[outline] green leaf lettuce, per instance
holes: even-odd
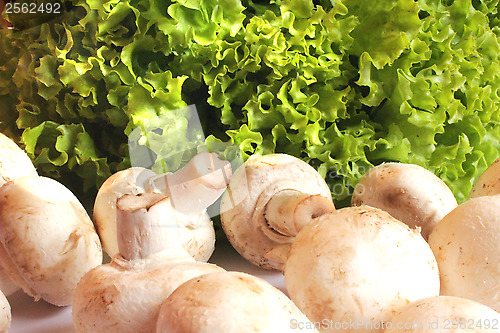
[[[75,187],[93,192],[111,173],[130,165],[126,138],[135,128],[153,124],[156,117],[172,114],[172,123],[159,125],[157,139],[166,143],[157,149],[159,160],[174,143],[186,143],[194,139],[183,129],[186,119],[172,111],[191,104],[197,106],[205,135],[213,142],[229,141],[239,146],[245,156],[281,152],[298,156],[317,168],[328,181],[338,206],[346,205],[357,179],[370,167],[387,160],[419,164],[434,172],[452,188],[459,201],[465,200],[476,176],[499,156],[500,59],[498,1],[389,0],[369,3],[359,0],[275,0],[264,3],[250,0],[185,0],[171,1],[149,0],[74,0],[68,3],[72,9],[54,20],[25,29],[0,29],[0,129],[19,139],[41,173],[66,179]]]

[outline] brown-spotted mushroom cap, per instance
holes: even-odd
[[[218,272],[207,274],[190,280],[178,287],[162,304],[157,324],[157,333],[244,333],[256,332],[263,333],[310,332],[318,332],[313,325],[286,295],[264,280],[248,274],[236,272]]]
[[[411,229],[405,224],[395,219],[386,212],[369,206],[343,208],[331,213],[323,215],[302,229],[294,241],[284,272],[286,288],[290,297],[311,321],[318,322],[326,320],[331,324],[322,332],[337,332],[348,325],[346,331],[350,331],[349,322],[369,322],[381,328],[381,323],[389,320],[393,312],[413,301],[426,297],[439,295],[439,274],[437,264],[430,247],[420,234]],[[380,332],[380,329],[362,326],[356,328],[355,332]]]
[[[98,266],[84,275],[77,287],[73,302],[73,321],[76,332],[81,333],[117,332],[128,333],[154,332],[161,304],[176,288],[186,281],[206,273],[224,271],[220,267],[206,263],[197,262],[185,251],[168,250],[152,255],[147,258],[128,261],[117,257],[109,264]]]
[[[457,206],[457,202],[452,192],[444,182],[431,172],[417,165],[401,163],[384,163],[369,170],[356,184],[352,198],[352,206],[368,205],[388,212],[394,217],[410,226],[411,228],[420,227],[423,237],[427,239],[433,228],[445,215]]]
[[[473,198],[482,196],[495,195],[500,194],[500,157],[490,165],[479,177],[474,184],[471,190],[470,194],[470,198]]]
[[[4,270],[14,282],[20,286],[26,293],[37,300],[41,298],[55,305],[62,306],[71,304],[72,297],[77,283],[85,272],[102,263],[102,251],[99,239],[91,220],[82,205],[69,189],[51,178],[29,176],[12,180],[0,188],[0,248],[0,262]]]
[[[231,179],[228,189],[224,194],[221,201],[221,221],[224,231],[232,245],[242,256],[252,263],[267,269],[282,269],[294,238],[301,229],[314,218],[335,209],[332,201],[330,189],[319,173],[311,166],[302,160],[286,154],[271,154],[263,156],[251,156],[242,166],[237,169]]]
[[[429,242],[438,263],[441,277],[441,295],[465,297],[486,305],[500,313],[500,196],[485,196],[471,199],[461,204],[442,219],[431,234],[429,238]]]

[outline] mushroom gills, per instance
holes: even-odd
[[[295,157],[285,154],[270,154],[262,156],[253,155],[241,166],[235,170],[227,190],[222,197],[220,209],[222,227],[233,247],[244,257],[252,263],[263,268],[273,270],[281,270],[287,258],[292,243],[303,227],[323,214],[335,211],[330,189],[326,183],[324,178],[314,167]]]

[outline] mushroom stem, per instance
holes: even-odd
[[[229,187],[222,197],[220,207],[222,228],[233,246],[241,255],[254,264],[267,269],[282,270],[295,237],[301,228],[318,215],[335,210],[330,189],[325,180],[311,165],[295,157],[284,154],[271,154],[262,156],[253,155],[241,166],[232,175]]]
[[[222,194],[229,183],[230,178],[232,174],[231,165],[228,161],[221,160],[215,153],[202,152],[194,156],[185,166],[174,173],[166,173],[158,176],[151,179],[146,190],[149,192],[159,192],[164,193],[169,196],[175,209],[184,213],[189,213],[195,211],[203,211],[217,200]]]
[[[147,193],[142,195],[125,195],[117,201],[117,226],[118,246],[120,255],[125,259],[130,260],[145,258],[151,254],[159,252],[164,248],[163,241],[163,235],[158,229],[161,225],[160,214],[155,214],[158,209],[155,205],[167,197],[163,194],[151,193]]]
[[[312,220],[317,217],[335,210],[332,200],[320,194],[313,195],[292,189],[278,191],[268,202],[265,209],[265,217],[269,226],[277,232],[283,235],[290,236],[296,236],[300,230]]]
[[[117,202],[117,236],[119,255],[127,260],[141,259],[168,249],[184,249],[196,259],[202,261],[207,261],[213,250],[215,236],[211,220],[206,212],[193,212],[189,214],[184,214],[173,208],[170,198],[162,193],[145,193],[134,195],[123,195]]]

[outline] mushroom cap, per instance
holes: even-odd
[[[282,190],[295,190],[312,195],[321,195],[332,201],[331,192],[325,181],[315,169],[304,161],[286,154],[271,154],[262,156],[253,155],[245,163],[236,170],[231,179],[228,189],[223,195],[221,201],[221,223],[224,231],[232,245],[243,257],[252,263],[267,269],[281,269],[294,237],[287,237],[274,231],[267,223],[264,216],[266,205],[273,195]],[[268,234],[272,234],[276,237],[269,238]],[[281,237],[282,241],[275,241]]]
[[[243,333],[258,332],[262,333],[307,332],[318,332],[315,328],[286,295],[262,279],[244,273],[234,272],[218,272],[207,274],[190,280],[178,287],[162,304],[157,325],[156,333]]]
[[[16,143],[4,134],[0,133],[0,186],[13,179],[26,176],[38,176],[37,172],[30,158]]]
[[[439,294],[439,274],[437,264],[429,246],[419,233],[412,230],[405,224],[395,219],[386,212],[369,206],[341,208],[335,212],[320,216],[301,230],[294,242],[284,270],[286,288],[290,297],[312,322],[321,322],[327,319],[331,324],[323,332],[334,332],[339,327],[351,327],[349,323],[359,321],[377,323],[389,320],[392,312],[412,301]],[[363,326],[356,328],[356,332],[376,332]]]
[[[177,287],[186,281],[206,273],[224,271],[219,267],[212,264],[197,262],[186,252],[166,251],[144,259],[128,261],[116,258],[109,264],[99,266],[85,274],[79,283],[73,301],[73,321],[76,332],[90,332],[94,333],[103,332],[116,332],[127,333],[154,332],[161,304]]]
[[[11,308],[9,303],[7,299],[4,294],[0,291],[0,333],[5,333],[9,331],[11,324]]]
[[[102,252],[100,242],[91,220],[82,205],[69,189],[60,183],[50,178],[29,176],[12,180],[0,188],[0,261],[5,272],[27,293],[37,300],[41,298],[52,304],[60,306],[69,305],[78,282],[84,273],[102,262]]]
[[[445,215],[457,206],[457,201],[450,189],[443,181],[431,172],[418,165],[401,163],[384,163],[369,170],[359,181],[355,187],[352,199],[352,206],[368,205],[387,211],[395,218],[407,224],[412,228],[420,226],[423,237],[427,239],[433,228]]]
[[[414,333],[466,332],[483,333],[498,333],[500,322],[500,314],[486,306],[471,300],[458,297],[446,296],[435,296],[415,301],[400,309],[396,313],[386,325],[385,333],[395,333],[399,332]]]
[[[25,151],[20,148],[16,143],[4,134],[0,133],[0,186],[13,179],[25,176],[38,176],[37,172],[31,160],[28,156]],[[10,279],[6,273],[0,268],[0,289],[6,296],[10,295],[20,288],[12,281]]]
[[[470,198],[500,194],[500,157],[490,165],[479,177],[474,184],[471,190],[470,194]]]
[[[461,204],[442,219],[431,234],[429,238],[429,243],[434,253],[438,263],[441,277],[441,295],[456,296],[471,299],[488,306],[496,311],[500,311],[500,214],[500,196],[485,196],[471,199]]]
[[[93,215],[95,226],[101,241],[104,251],[111,257],[117,255],[119,251],[118,247],[117,232],[116,202],[122,196],[128,194],[134,194],[144,193],[145,183],[150,177],[156,176],[156,173],[148,169],[140,167],[134,167],[119,171],[110,176],[100,187],[95,200],[93,211]]]

